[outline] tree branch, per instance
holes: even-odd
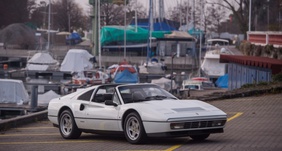
[[[241,0],[240,1],[239,3],[238,0],[234,0],[238,5],[243,1]]]
[[[221,6],[227,9],[231,10],[229,7],[220,3],[215,2],[209,3],[211,2],[207,2],[207,4],[213,4]]]

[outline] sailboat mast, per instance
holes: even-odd
[[[98,49],[99,63],[99,67],[101,70],[101,40],[99,39],[101,39],[100,35],[101,25],[101,16],[100,12],[101,14],[100,9],[101,9],[100,0],[98,0]]]
[[[135,32],[137,32],[137,23],[138,25],[137,20],[137,11],[135,9]]]
[[[163,22],[164,18],[165,11],[164,10],[164,0],[159,0],[159,22]]]
[[[149,37],[150,41],[150,49],[151,51],[152,43],[152,38],[151,40],[152,36],[152,31],[154,30],[153,27],[154,17],[153,12],[154,2],[155,1],[151,0],[151,6],[150,10],[151,8],[150,21],[150,28],[149,32],[150,36],[149,34],[150,39]]]
[[[200,30],[200,39],[199,37],[200,41],[199,56],[199,77],[201,77],[201,58],[202,44],[202,35],[203,37],[202,32],[204,30]],[[202,28],[203,22],[203,18],[204,12],[203,14],[204,9],[204,5],[203,0],[200,0],[200,9],[201,7],[200,12],[201,10],[200,15],[200,29],[204,29]]]
[[[195,27],[195,0],[193,0],[192,3],[192,18],[193,30]]]
[[[181,11],[182,0],[179,1],[181,2],[176,1],[178,2],[179,13],[179,17],[180,27],[182,26],[182,9]]]
[[[50,33],[51,23],[50,25],[51,19],[51,0],[49,0],[49,4],[48,17],[48,37],[47,50],[49,53],[50,49]]]
[[[152,24],[153,19],[152,15],[153,11],[152,13],[153,9],[153,1],[151,0],[149,0],[149,26],[148,31],[149,37],[148,39],[149,41],[147,49],[147,66],[148,64],[148,63],[151,51],[151,40],[153,27]]]
[[[94,1],[93,5],[92,3],[93,7],[93,13],[92,28],[92,33],[93,43],[92,54],[96,57],[98,53],[98,48],[99,50],[98,45],[99,41],[98,40],[98,2],[96,1]]]
[[[127,17],[126,12],[126,0],[124,0],[124,14],[125,12],[124,19],[124,60],[126,57],[126,15]]]
[[[186,12],[186,26],[188,26],[188,22],[189,8],[189,1],[187,1]]]

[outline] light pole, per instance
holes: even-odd
[[[175,52],[172,56],[171,61],[171,90],[170,90],[172,94],[173,90],[173,61],[174,57],[178,54],[176,53]]]
[[[269,12],[269,0],[267,0],[267,2],[263,7],[263,8],[266,12],[267,22],[266,30],[269,30],[269,17],[270,19]]]
[[[41,3],[42,7],[45,7],[43,9],[45,10],[41,13],[43,13],[43,27],[41,28],[45,29],[46,28],[45,25],[45,17],[46,11],[45,13],[47,5],[45,1],[40,1],[40,5]]]
[[[202,53],[201,55],[202,47],[202,38],[203,34],[202,36],[202,31],[200,31],[200,40],[199,55],[199,67],[198,74],[200,78],[201,76],[201,59]],[[200,12],[201,10],[200,23],[200,29],[202,29],[203,22],[203,18],[204,12],[203,13],[204,9],[204,4],[202,0],[200,1],[201,3],[201,8]]]
[[[268,4],[267,5],[267,19],[268,31],[269,29],[269,0],[267,0]]]
[[[69,30],[68,31],[70,32],[70,7],[68,2],[67,6],[68,20],[68,28]]]
[[[249,30],[247,31],[251,31],[251,10],[252,0],[248,0],[250,1],[249,8]]]

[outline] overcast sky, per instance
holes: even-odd
[[[184,1],[188,1],[186,0],[164,0],[165,6],[165,8],[176,6],[178,2],[182,2],[183,3]],[[88,11],[89,7],[89,0],[75,0],[76,2],[82,6],[85,11]],[[136,0],[141,3],[142,3],[144,7],[148,8],[149,4],[149,0]]]
[[[188,2],[192,3],[192,0],[164,0],[165,10],[166,11],[168,11],[168,8],[171,8],[177,6],[177,4],[182,3],[186,2],[184,1],[190,1]],[[81,5],[80,6],[85,10],[83,11],[87,12],[89,11],[89,0],[73,0],[77,3]],[[151,0],[137,0],[139,3],[143,4],[144,7],[148,8],[149,6],[149,1]],[[46,1],[48,3],[49,0],[35,0],[39,3],[41,1]],[[157,3],[158,5],[158,0],[155,0]],[[195,0],[195,2],[198,2],[198,0]],[[131,0],[131,1],[135,1],[136,0]]]

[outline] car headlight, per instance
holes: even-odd
[[[170,126],[171,129],[184,129],[184,123],[171,123]]]
[[[215,122],[214,120],[212,126],[224,126],[226,122],[225,120],[216,120]]]

